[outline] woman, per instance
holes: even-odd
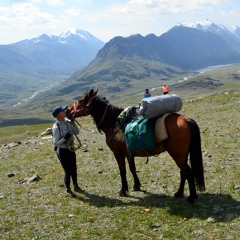
[[[68,147],[68,141],[74,141],[73,133],[75,134],[79,134],[79,130],[77,126],[74,121],[70,121],[66,120],[66,114],[65,112],[67,108],[62,106],[57,106],[52,112],[53,117],[55,117],[56,121],[52,127],[53,141],[58,158],[63,168],[65,173],[64,180],[65,185],[67,189],[67,194],[72,197],[76,197],[76,194],[73,193],[70,187],[70,180],[72,180],[74,187],[74,191],[79,192],[82,190],[78,185],[77,180],[77,174],[76,155],[74,151],[70,151]]]

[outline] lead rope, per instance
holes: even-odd
[[[83,129],[89,131],[93,131],[90,129],[84,128],[75,118],[74,120],[78,125],[79,127]]]
[[[72,132],[72,133],[75,137],[77,141],[77,143],[76,143],[72,140],[68,139],[66,142],[66,144],[69,150],[73,152],[77,151],[76,150],[81,148],[85,150],[86,148],[87,150],[87,145],[86,143],[82,144],[79,138],[76,134]]]
[[[85,150],[87,149],[87,145],[86,143],[82,144],[78,136],[73,132],[71,132],[75,137],[77,141],[77,145],[73,140],[68,139],[66,142],[66,144],[69,150],[73,152],[77,151],[76,150],[81,148]],[[82,127],[75,119],[74,121],[81,127]]]

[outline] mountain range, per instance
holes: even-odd
[[[113,98],[122,95],[131,95],[142,91],[146,88],[162,86],[163,82],[170,81],[176,76],[183,75],[187,73],[194,72],[201,68],[216,65],[220,65],[240,63],[240,37],[238,33],[239,28],[235,27],[235,31],[232,32],[222,25],[219,26],[208,20],[204,22],[190,25],[188,24],[178,24],[165,33],[160,36],[150,34],[144,37],[138,34],[126,38],[120,37],[116,37],[106,43],[102,49],[100,49],[95,59],[84,68],[76,72],[60,86],[53,90],[55,96],[64,95],[66,99],[70,96],[80,96],[91,88],[99,88],[103,94],[109,95]],[[45,94],[43,99],[50,99],[50,95]]]
[[[178,24],[160,36],[150,34],[144,37],[138,34],[127,37],[115,37],[105,44],[101,41],[85,31],[79,30],[69,30],[58,36],[49,36],[44,34],[37,38],[26,40],[13,44],[0,46],[0,71],[8,77],[11,72],[15,79],[8,78],[8,82],[1,81],[1,89],[9,87],[8,91],[1,92],[0,105],[11,106],[13,101],[21,97],[20,93],[26,92],[26,85],[34,86],[29,90],[31,94],[44,87],[43,82],[51,85],[61,78],[61,84],[32,98],[30,102],[44,103],[46,101],[55,103],[60,100],[73,101],[91,88],[99,88],[102,93],[117,97],[122,94],[127,96],[142,91],[142,86],[152,87],[161,86],[163,82],[169,82],[177,76],[194,72],[198,69],[213,65],[240,63],[240,27],[234,27],[228,28],[223,25],[217,25],[209,20],[203,22]],[[28,78],[28,82],[24,81],[24,86],[20,81],[21,76]],[[16,98],[17,93],[20,97]]]
[[[57,85],[65,80],[76,71],[87,65],[90,61],[94,59],[99,49],[101,49],[105,43],[86,31],[78,29],[69,29],[58,36],[42,34],[41,36],[29,40],[25,40],[7,45],[0,45],[0,70],[1,74],[0,81],[0,89],[5,89],[0,91],[0,105],[8,106],[12,105],[21,99],[29,97],[34,94],[37,90],[41,90],[52,85]]]

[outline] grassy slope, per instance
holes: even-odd
[[[8,73],[1,72],[0,81],[0,109],[3,108],[10,107],[17,104],[19,102],[24,102],[35,94],[37,90],[44,91],[50,87],[48,86],[58,85],[70,76],[66,74],[56,74],[53,76],[47,71],[44,73],[47,75],[40,75],[36,72],[26,73],[28,74],[22,74],[14,72]]]
[[[144,90],[148,87],[151,91],[152,95],[161,95],[162,93],[161,87],[165,81],[170,87],[170,93],[180,95],[184,100],[199,97],[206,97],[208,96],[240,91],[240,65],[235,66],[225,67],[200,74],[195,75],[191,73],[191,77],[186,81],[183,81],[185,77],[189,77],[190,74],[173,76],[166,81],[160,78],[147,78],[143,80],[135,80],[131,81],[131,87],[127,87],[121,92],[108,92],[106,86],[115,88],[124,84],[120,81],[108,82],[97,82],[92,85],[88,85],[87,92],[92,88],[99,89],[99,94],[108,98],[112,104],[124,107],[128,106],[137,105],[142,99]],[[12,126],[16,125],[31,124],[52,122],[51,111],[54,107],[60,104],[63,105],[68,105],[73,103],[81,95],[76,93],[72,94],[64,95],[59,92],[57,93],[53,92],[51,99],[47,98],[47,100],[38,98],[34,101],[28,102],[14,108],[3,110],[0,119],[0,127]]]
[[[140,192],[130,192],[128,198],[118,197],[117,193],[120,189],[120,178],[116,162],[111,152],[106,146],[104,136],[98,133],[95,126],[88,119],[79,121],[85,127],[81,129],[81,141],[88,143],[88,151],[77,150],[79,184],[86,191],[78,194],[77,199],[66,198],[63,184],[63,171],[52,148],[51,139],[42,139],[37,135],[50,125],[24,126],[5,128],[0,128],[0,136],[1,142],[22,141],[20,145],[9,149],[1,147],[1,171],[0,180],[2,184],[0,191],[1,210],[0,215],[0,239],[187,239],[240,239],[240,176],[239,153],[240,125],[239,121],[240,115],[238,108],[240,93],[215,96],[184,102],[181,112],[195,119],[200,126],[202,139],[202,146],[206,183],[206,192],[199,195],[199,200],[193,205],[188,205],[184,199],[176,200],[171,198],[179,185],[179,170],[168,154],[164,153],[157,157],[152,157],[146,166],[145,159],[137,158],[136,163],[142,186],[146,193]],[[19,184],[19,180],[33,175],[37,174],[43,179],[38,182]],[[133,186],[133,179],[128,170],[129,187]],[[14,173],[16,177],[8,178],[8,173]],[[188,194],[188,186],[185,193]]]

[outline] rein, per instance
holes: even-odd
[[[110,105],[108,104],[106,108],[102,118],[100,122],[97,126],[98,128],[100,126],[104,119],[106,115],[108,109]]]

